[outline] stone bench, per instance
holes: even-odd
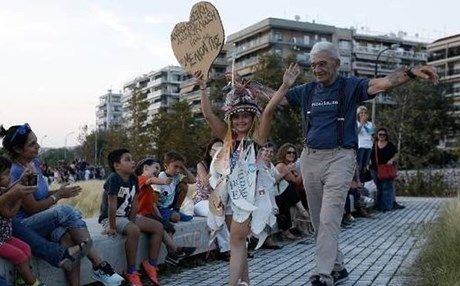
[[[126,263],[124,247],[125,238],[119,235],[113,238],[101,234],[102,228],[98,223],[96,218],[86,219],[86,220],[93,242],[103,259],[108,261],[118,273],[123,273],[126,267]],[[174,236],[174,240],[178,246],[192,246],[197,247],[195,254],[206,252],[208,250],[209,234],[206,223],[206,218],[202,217],[195,217],[190,222],[182,222],[175,224],[176,232]],[[49,286],[59,286],[66,285],[64,273],[61,269],[53,267],[48,264],[41,259],[33,258],[31,264],[34,273],[44,282]],[[16,276],[16,272],[13,266],[4,260],[0,259],[0,275],[6,278],[12,285]],[[81,284],[83,285],[95,282],[91,277],[92,271],[92,267],[88,259],[83,259],[81,266]],[[147,257],[148,240],[147,235],[142,235],[138,250],[138,264]],[[159,262],[163,264],[167,252],[163,243],[160,252]],[[212,244],[211,249],[215,249],[216,246]]]

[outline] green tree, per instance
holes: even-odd
[[[303,138],[302,134],[300,114],[299,110],[286,106],[279,106],[276,111],[271,129],[270,139],[278,146],[288,142],[300,146],[303,144]],[[254,72],[254,80],[271,88],[276,91],[282,83],[284,72],[286,68],[290,63],[295,62],[295,55],[291,55],[285,59],[276,54],[268,53],[259,57],[259,62]],[[295,84],[299,84],[311,81],[312,77],[308,71],[305,69],[297,79]]]
[[[126,140],[126,145],[135,159],[138,159],[148,154],[151,154],[153,150],[153,145],[150,137],[147,119],[149,102],[147,99],[147,94],[142,92],[139,88],[135,88],[127,102],[127,112],[123,126],[127,126],[123,131],[125,132],[127,141]]]
[[[439,141],[449,134],[454,134],[457,127],[453,113],[453,109],[452,98],[444,96],[446,88],[444,85],[434,86],[428,83],[420,81],[414,81],[410,83],[399,87],[391,92],[392,97],[395,104],[391,105],[382,106],[378,114],[378,127],[386,127],[391,132],[391,139],[399,148],[399,162],[402,168],[420,168],[432,165],[443,165],[449,163],[445,161],[456,157],[452,154],[437,148]]]
[[[190,107],[186,101],[178,101],[173,105],[169,111],[161,110],[153,119],[149,128],[149,132],[154,143],[154,149],[153,153],[159,161],[163,161],[164,154],[169,151],[174,150],[180,153],[186,157],[188,166],[194,166],[201,158],[203,151],[203,147],[211,137],[211,132],[204,120],[194,117],[191,111]]]
[[[96,165],[107,165],[107,156],[110,151],[115,149],[122,148],[130,148],[129,141],[125,129],[118,127],[111,127],[106,130],[100,130],[88,132],[88,128],[84,126],[81,131],[78,138],[80,143],[79,156],[87,161],[92,163]],[[97,145],[94,143],[97,139]]]

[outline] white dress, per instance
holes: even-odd
[[[251,233],[260,240],[256,248],[260,247],[269,233],[269,229],[276,223],[276,212],[277,208],[274,198],[275,194],[275,179],[273,169],[267,167],[264,163],[256,161],[256,152],[253,140],[242,140],[237,148],[238,156],[233,168],[231,168],[230,157],[229,151],[221,149],[217,152],[212,161],[210,167],[210,185],[214,190],[209,199],[210,209],[207,222],[211,230],[211,244],[215,236],[216,232],[224,226],[225,222],[225,215],[232,214],[234,222],[242,223],[251,217]]]

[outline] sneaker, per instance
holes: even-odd
[[[187,215],[179,211],[180,221],[189,221],[193,219],[193,216]]]
[[[156,286],[160,285],[159,282],[158,278],[157,267],[153,266],[147,261],[145,261],[145,260],[141,262],[141,264],[144,270],[152,283]]]
[[[178,259],[183,259],[190,256],[196,251],[196,247],[178,247],[176,253],[176,255],[180,258]]]
[[[98,269],[93,269],[93,273],[92,278],[102,283],[103,285],[108,286],[119,286],[124,280],[119,274],[114,271],[112,267],[108,262],[104,261],[96,268]]]
[[[168,264],[173,266],[177,266],[179,264],[180,260],[180,259],[176,253],[169,253],[166,255],[165,262]]]
[[[316,275],[312,277],[311,276],[310,281],[312,286],[327,286],[327,283],[323,280],[321,279],[319,275]]]
[[[340,271],[335,271],[335,270],[331,272],[331,276],[333,277],[334,285],[337,285],[348,280],[349,279],[349,275],[346,269],[344,268]]]
[[[143,285],[140,279],[140,274],[138,272],[134,272],[130,274],[126,273],[125,274],[126,279],[130,286],[143,286]]]

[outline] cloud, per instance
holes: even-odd
[[[151,24],[161,24],[165,23],[165,20],[163,18],[154,16],[145,16],[144,19],[144,23]]]
[[[99,22],[112,30],[120,37],[118,42],[121,46],[136,49],[142,48],[142,36],[136,32],[127,25],[122,22],[122,18],[117,14],[114,11],[106,10],[96,6],[92,6],[91,8],[94,15]]]

